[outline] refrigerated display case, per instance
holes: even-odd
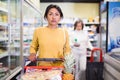
[[[7,3],[5,2],[0,1],[0,54],[5,52],[6,50],[8,38],[8,28],[7,24],[8,26],[7,21],[8,23],[7,18],[8,14],[7,5],[6,7]]]
[[[7,1],[3,0],[5,1],[0,1],[0,65],[1,63],[0,70],[0,79],[6,75],[9,73],[7,73],[9,68],[8,65],[8,56],[7,58],[8,54],[8,10],[7,5],[8,5]]]
[[[120,37],[119,39],[120,35],[119,30],[120,12],[120,2],[101,2],[101,22],[100,20],[101,24],[101,41],[100,39],[101,43],[101,47],[104,51],[106,53],[120,53],[120,47],[119,49],[120,45],[120,39],[119,41]]]
[[[35,28],[41,26],[42,24],[42,19],[40,9],[35,7],[35,5],[31,4],[29,0],[0,0],[0,80],[9,80],[13,78],[16,75],[22,70],[22,62],[21,64],[23,58],[29,55],[29,47],[30,43],[32,40],[33,32]],[[21,44],[22,42],[23,44],[23,45]],[[21,39],[22,38],[24,39]]]
[[[120,52],[120,35],[119,31],[120,27],[119,28],[120,22],[120,2],[109,2],[108,5],[108,24],[107,39],[107,52]]]
[[[120,35],[118,30],[119,30],[118,26],[119,27],[118,23],[119,25],[120,13],[119,15],[120,11],[120,2],[116,2],[118,1],[114,2],[101,2],[101,33],[102,31],[101,36],[101,47],[103,50],[105,54],[104,55],[104,63],[105,61],[104,68],[104,79],[107,80],[120,80],[120,66],[119,68],[120,62],[120,55],[119,44],[120,46],[119,42],[120,42],[119,38]],[[117,15],[117,20],[112,20],[116,17]],[[118,37],[116,37],[117,35]]]

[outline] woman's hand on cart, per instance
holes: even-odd
[[[30,61],[35,61],[36,59],[36,54],[35,53],[31,53],[28,58]]]

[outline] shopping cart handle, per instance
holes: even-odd
[[[37,58],[36,61],[54,61],[52,62],[57,61],[63,61],[63,59],[59,58]]]
[[[36,61],[53,61],[51,62],[60,61],[65,61],[63,59],[59,58],[36,58],[35,62]],[[27,57],[25,60],[26,61],[30,61]]]
[[[91,50],[91,53],[90,62],[93,62],[94,60],[93,53],[96,51],[100,51],[100,62],[103,62],[102,54],[103,56],[102,49],[100,48],[95,48]]]
[[[27,61],[31,61],[27,58],[25,58],[25,62]]]

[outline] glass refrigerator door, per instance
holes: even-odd
[[[29,54],[29,49],[31,41],[32,41],[33,33],[36,27],[40,27],[42,24],[41,13],[38,11],[33,7],[31,6],[33,5],[28,5],[28,4],[25,0],[25,3],[23,5],[24,9],[23,7],[23,15],[24,13],[23,18],[23,54],[24,56],[28,56]]]
[[[109,2],[108,5],[108,26],[107,30],[108,28],[107,35],[107,53],[110,53],[107,55],[110,55],[114,60],[115,58],[114,64],[116,62],[120,63],[120,31],[119,33],[120,27],[120,2]]]
[[[107,41],[108,39],[107,46],[107,52],[120,52],[120,31],[119,33],[120,27],[119,28],[120,22],[120,2],[109,2],[108,5],[108,32]]]
[[[10,49],[10,54],[9,52],[10,56],[10,61],[9,65],[10,63],[10,68],[11,70],[15,70],[19,65],[20,67],[20,4],[19,0],[10,0],[10,4],[9,9],[10,9],[9,13],[10,11],[9,18],[10,16],[9,21],[10,25],[9,26],[9,35]]]
[[[8,11],[7,4],[7,0],[2,1],[4,0],[0,0],[0,79],[1,80],[1,78],[3,78],[6,74],[7,76],[8,68],[9,70],[8,63]]]
[[[23,1],[22,5],[20,4],[22,1],[22,0],[0,0],[0,80],[9,80],[22,70],[22,63],[23,63],[21,58],[25,57],[29,55],[29,49],[30,43],[32,39],[33,33],[35,28],[41,26],[42,24],[41,14],[34,6],[27,2],[27,0],[24,0]],[[21,31],[23,32],[22,37],[23,35],[23,41],[21,38]],[[23,46],[23,57],[21,53],[21,52]],[[22,14],[21,16],[21,8],[23,8],[22,11],[23,16]],[[23,42],[23,45],[21,45],[21,42]],[[20,21],[22,20],[23,22]]]
[[[19,0],[0,0],[0,80],[4,80],[10,76],[13,72],[18,70],[18,68],[16,67],[20,66],[20,59],[19,61],[20,56],[17,54],[20,54],[20,49],[19,51],[20,45],[20,30],[19,32],[20,26],[20,11],[19,13],[20,9],[19,11],[20,6],[19,4]]]

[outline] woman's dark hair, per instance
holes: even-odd
[[[82,30],[84,28],[84,24],[82,20],[80,19],[78,20],[74,23],[74,30],[76,30],[77,24],[80,23],[82,24]]]
[[[60,17],[63,18],[63,14],[61,8],[57,5],[50,4],[46,9],[44,16],[45,20],[47,17],[48,13],[51,8],[56,8],[60,14]]]

